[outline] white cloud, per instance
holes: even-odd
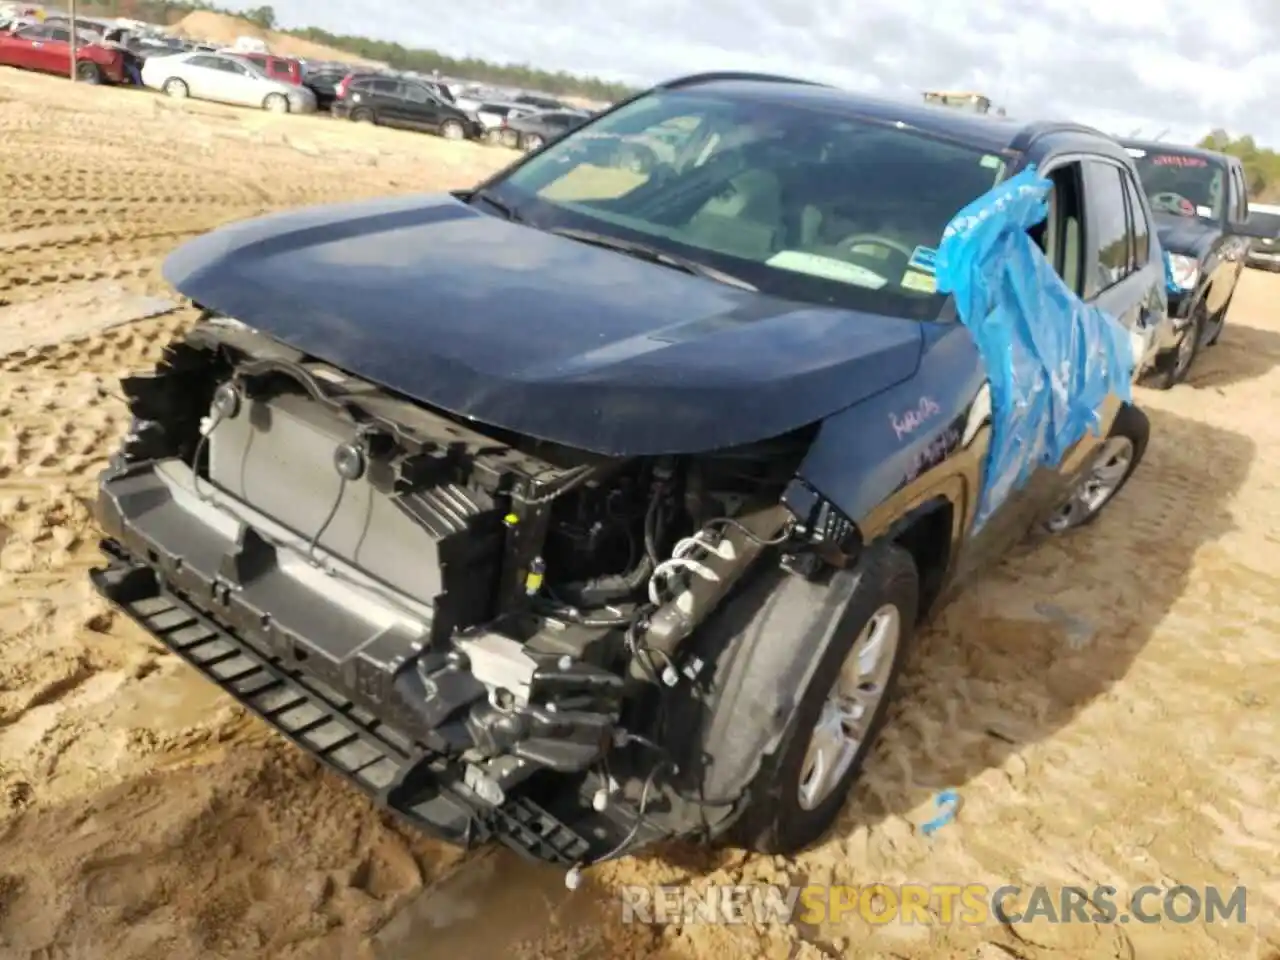
[[[721,69],[751,69],[799,75],[864,91],[912,95],[932,86],[980,89],[1019,117],[1080,120],[1117,133],[1170,131],[1170,139],[1194,139],[1215,127],[1256,135],[1264,143],[1280,143],[1280,115],[1269,106],[1270,93],[1280,85],[1280,26],[1274,18],[1275,0],[920,0],[632,0],[625,4],[599,4],[585,0],[507,0],[503,5],[382,0],[366,15],[340,0],[274,0],[282,26],[310,25],[495,61],[525,63],[642,85],[684,73]]]

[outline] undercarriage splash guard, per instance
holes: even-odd
[[[448,790],[445,759],[419,748],[340,695],[311,678],[285,670],[181,598],[160,585],[152,568],[132,561],[116,542],[107,539],[101,545],[109,564],[91,572],[95,587],[156,639],[300,747],[411,824],[464,847],[496,839],[530,859],[573,866],[590,858],[592,843],[527,797],[513,796],[498,808],[480,808]]]
[[[937,290],[953,294],[960,319],[970,330],[985,365],[992,392],[992,439],[975,527],[979,528],[1011,492],[1025,485],[1038,465],[1056,467],[1088,430],[1099,430],[1099,412],[1108,394],[1131,403],[1131,376],[1136,361],[1128,334],[1119,321],[1080,299],[1066,286],[1028,231],[1047,217],[1046,199],[1053,184],[1031,166],[967,205],[946,227],[936,258]]]

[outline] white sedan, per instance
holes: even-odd
[[[153,56],[146,59],[140,69],[143,85],[176,98],[187,97],[260,108],[279,113],[307,113],[316,111],[315,95],[308,88],[270,78],[252,62],[231,54],[194,51],[168,56]]]

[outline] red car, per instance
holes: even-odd
[[[24,27],[13,33],[0,32],[0,65],[59,74],[68,76],[71,68],[71,34],[67,28],[53,25],[37,24]],[[81,42],[76,45],[76,76],[80,81],[93,84],[126,82],[125,56],[123,51],[95,43]]]
[[[226,50],[225,52],[234,52],[236,56],[254,63],[266,73],[272,79],[297,85],[302,85],[302,63],[297,59],[255,52],[247,52]]]

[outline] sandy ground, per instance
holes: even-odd
[[[1274,559],[1280,543],[1280,310],[1280,277],[1248,275],[1222,342],[1203,359],[1189,387],[1141,396],[1154,424],[1151,448],[1137,478],[1092,529],[1029,547],[950,608],[918,645],[899,707],[834,836],[795,863],[674,848],[592,870],[581,890],[567,894],[558,874],[491,851],[470,858],[403,831],[197,678],[94,598],[85,576],[97,555],[89,506],[94,477],[127,423],[116,385],[121,374],[148,366],[191,311],[120,323],[167,293],[157,265],[174,244],[223,222],[297,204],[466,185],[511,154],[315,118],[280,118],[210,106],[173,106],[142,92],[74,89],[63,81],[0,70],[0,958],[415,958],[469,956],[757,960],[831,958],[1274,958],[1280,848],[1280,615]],[[1249,884],[1249,926],[1032,926],[655,927],[623,925],[616,894],[624,883],[801,882]],[[946,786],[965,801],[956,821],[928,840],[916,830]]]

